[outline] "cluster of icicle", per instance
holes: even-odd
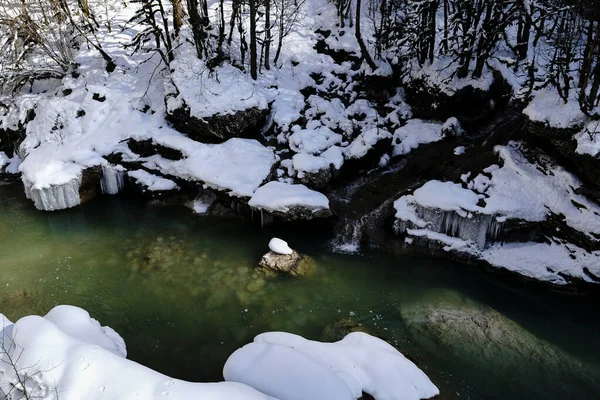
[[[427,229],[431,231],[440,233],[465,240],[474,242],[480,249],[484,249],[488,245],[496,242],[501,238],[503,223],[499,222],[496,215],[478,214],[474,214],[464,217],[453,211],[445,211],[437,209],[433,209],[417,206],[416,209],[419,217],[428,223]],[[408,229],[421,229],[408,221],[397,220],[395,226],[397,232],[404,233]]]
[[[57,185],[50,185],[47,187],[36,187],[30,182],[23,178],[23,181],[26,197],[34,202],[35,207],[40,210],[51,211],[74,207],[80,204],[79,188],[81,184],[81,175],[63,184]]]
[[[82,177],[78,176],[67,182],[62,184],[52,184],[45,187],[38,187],[23,177],[24,188],[26,197],[34,202],[35,207],[40,210],[47,211],[53,211],[75,207],[81,203],[79,191],[81,185]],[[113,195],[119,193],[123,188],[125,184],[125,169],[119,166],[108,165],[102,167],[103,174],[100,184],[103,193]]]
[[[103,166],[102,169],[101,189],[103,193],[111,195],[115,195],[119,193],[124,187],[125,183],[125,169],[122,167],[109,164],[110,165]]]

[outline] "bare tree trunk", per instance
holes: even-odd
[[[256,26],[256,0],[249,0],[250,16],[250,65],[251,75],[252,79],[257,80],[257,49]]]
[[[270,70],[270,58],[271,36],[271,32],[270,9],[270,0],[265,0],[265,40],[263,46],[265,47],[264,54],[264,66],[266,70]]]
[[[357,0],[356,5],[356,14],[355,35],[357,40],[363,56],[370,68],[374,71],[377,69],[377,65],[374,62],[366,47],[362,38],[360,25],[361,19],[361,0]]]
[[[279,22],[278,43],[277,48],[274,60],[274,64],[276,65],[279,59],[282,47],[283,40],[284,34],[284,0],[275,0],[280,2],[279,17]]]
[[[179,32],[183,24],[184,13],[182,4],[182,0],[171,0],[172,5],[173,9],[173,23],[174,31],[175,35],[179,35]]]

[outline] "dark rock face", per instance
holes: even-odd
[[[131,151],[143,157],[149,157],[158,154],[162,157],[171,160],[175,160],[175,161],[183,159],[184,157],[183,153],[179,150],[156,143],[151,140],[151,139],[139,141],[138,140],[130,139],[127,143]]]
[[[11,158],[14,154],[14,150],[22,140],[25,134],[24,131],[14,130],[6,130],[0,129],[0,151],[5,152]]]
[[[573,136],[583,128],[579,127],[567,129],[552,128],[542,123],[526,120],[524,127],[524,133],[526,140],[536,147],[541,148],[551,156],[557,159],[559,163],[576,175],[582,180],[584,184],[581,189],[581,194],[591,198],[597,202],[600,202],[600,159],[586,154],[580,154],[576,153],[577,143]]]
[[[499,109],[503,108],[508,102],[511,92],[511,88],[498,73],[494,73],[494,82],[488,92],[469,86],[459,90],[450,96],[424,79],[414,79],[406,83],[405,91],[407,101],[413,108],[414,116],[417,118],[443,120],[453,117],[457,118],[465,129],[469,130],[480,125],[488,120]]]
[[[186,105],[175,110],[167,115],[167,119],[173,124],[174,128],[181,132],[186,133],[191,139],[202,142],[220,143],[232,138],[238,137],[260,139],[259,131],[266,125],[270,110],[253,107],[243,111],[238,111],[232,114],[219,114],[203,119],[201,119],[191,116],[189,107]]]
[[[98,189],[102,178],[102,168],[99,166],[95,166],[83,170],[82,175],[81,186],[80,184],[79,192],[81,203],[84,203],[95,198],[98,193]]]
[[[312,220],[319,218],[328,218],[332,216],[332,212],[328,209],[319,210],[315,211],[307,208],[297,206],[299,207],[293,207],[288,210],[284,212],[268,210],[255,210],[265,214],[264,219],[271,220],[275,218],[284,221]],[[251,207],[251,211],[255,209]]]
[[[338,172],[333,166],[334,165],[330,164],[329,168],[323,169],[316,172],[303,172],[301,177],[299,177],[300,182],[305,185],[311,188],[318,190],[326,188],[333,179],[337,176]]]

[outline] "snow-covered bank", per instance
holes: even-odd
[[[168,377],[127,359],[125,343],[115,331],[108,327],[103,327],[84,310],[70,306],[57,306],[43,317],[33,315],[22,318],[13,324],[0,313],[0,387],[0,398],[19,399],[25,396],[47,400],[90,400],[110,398],[119,399],[143,398],[149,400],[167,397],[173,399],[257,400],[358,399],[364,390],[379,400],[400,398],[414,400],[429,398],[438,394],[438,390],[421,371],[394,348],[381,340],[362,333],[350,334],[338,343],[322,343],[310,341],[298,336],[284,333],[268,333],[257,336],[255,342],[235,352],[226,363],[224,373],[227,382],[215,383],[192,383]]]
[[[527,159],[528,148],[521,143],[512,142],[507,146],[497,146],[495,150],[499,158],[499,165],[492,165],[478,174],[470,172],[463,174],[460,182],[429,181],[411,194],[400,197],[394,203],[397,231],[403,235],[428,239],[442,244],[446,251],[464,252],[494,265],[540,280],[562,285],[569,283],[569,279],[573,278],[592,283],[598,283],[600,275],[600,251],[584,250],[582,244],[596,243],[600,234],[600,206],[580,194],[581,182],[573,175],[554,163],[548,156],[540,155],[533,160]],[[544,242],[511,243],[504,231],[526,231],[549,223],[551,228],[540,228],[545,235]],[[570,229],[582,233],[583,239],[569,233]],[[529,232],[523,237],[532,237]]]

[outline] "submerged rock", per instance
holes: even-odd
[[[309,274],[313,271],[315,266],[314,262],[310,257],[300,254],[294,250],[291,254],[280,254],[270,251],[263,256],[259,264],[262,269],[268,274],[273,272],[278,273],[285,273],[294,276],[304,276]]]

